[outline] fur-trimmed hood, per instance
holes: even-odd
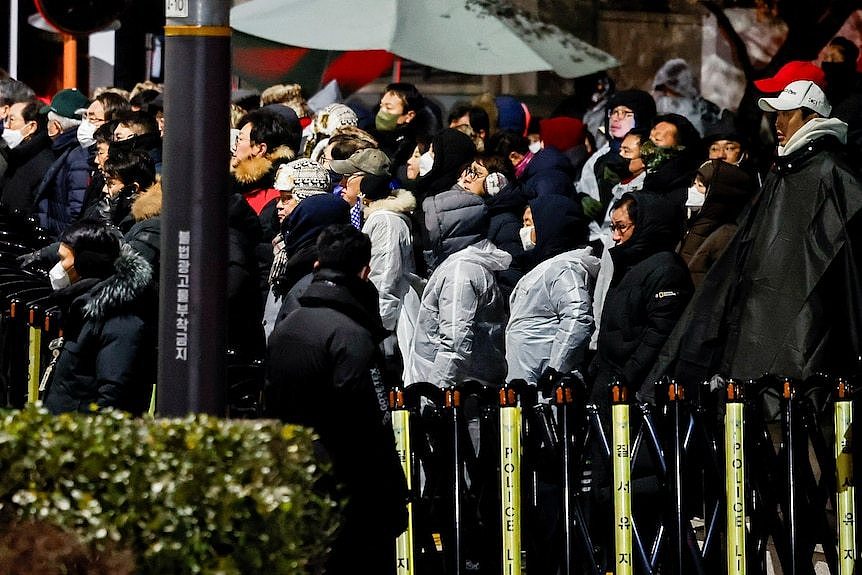
[[[131,213],[136,222],[152,218],[160,215],[162,204],[162,186],[161,181],[159,178],[155,183],[142,193],[137,196],[131,207]]]
[[[97,284],[90,290],[86,296],[88,300],[83,307],[83,311],[85,319],[103,320],[123,309],[139,302],[140,299],[151,286],[153,277],[152,266],[128,245],[124,243],[119,257],[114,262],[115,273]]]
[[[253,185],[259,188],[271,188],[274,181],[275,172],[279,165],[295,159],[295,153],[287,146],[277,146],[273,152],[261,157],[254,157],[243,160],[235,167],[231,171],[234,178],[239,185],[244,187]]]
[[[410,191],[403,189],[393,190],[391,195],[369,203],[369,205],[363,207],[363,211],[366,218],[376,211],[384,210],[402,214],[410,214],[416,209],[416,200],[414,196]]]

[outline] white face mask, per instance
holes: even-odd
[[[423,176],[430,172],[433,166],[434,158],[430,151],[429,151],[422,154],[419,159],[419,176]]]
[[[686,208],[698,208],[703,206],[705,199],[705,195],[698,190],[696,186],[692,185],[692,186],[688,188],[688,197],[686,203]]]
[[[535,154],[539,152],[542,148],[542,142],[538,141],[534,141],[529,144],[528,148],[531,153]]]
[[[10,149],[14,148],[20,144],[23,140],[23,135],[21,130],[4,129],[2,133],[2,138],[7,144]]]
[[[71,283],[68,273],[63,267],[61,262],[57,262],[51,269],[49,272],[50,283],[52,288],[56,291],[69,287]]]
[[[519,231],[519,233],[522,245],[525,251],[532,250],[536,245],[532,240],[532,233],[534,229],[534,226],[530,226],[526,227],[522,227]]]
[[[77,129],[77,139],[82,147],[87,148],[95,144],[94,134],[96,127],[87,120],[83,120]]]

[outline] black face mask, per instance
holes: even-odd
[[[623,180],[632,175],[629,169],[630,160],[624,158],[618,154],[609,154],[604,167]]]

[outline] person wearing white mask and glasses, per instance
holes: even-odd
[[[2,137],[9,147],[8,160],[5,182],[0,190],[0,202],[8,207],[28,214],[32,211],[36,189],[45,173],[54,161],[54,155],[51,149],[51,141],[47,133],[47,117],[39,113],[42,104],[36,100],[25,102],[19,102],[12,105],[6,118]]]

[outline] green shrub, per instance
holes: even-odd
[[[317,487],[325,472],[314,455],[311,430],[270,421],[231,421],[200,415],[179,419],[135,419],[119,413],[51,415],[41,409],[31,408],[3,414],[0,423],[0,527],[24,520],[36,520],[55,524],[76,533],[84,543],[131,549],[140,574],[216,573],[221,574],[277,574],[317,572],[322,564],[336,527],[339,505]]]

